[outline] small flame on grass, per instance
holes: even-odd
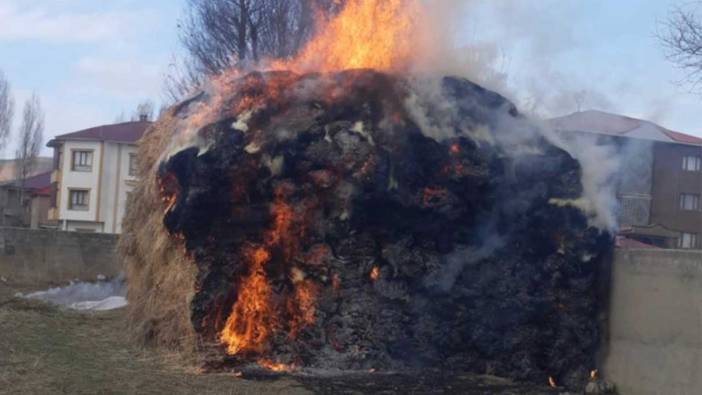
[[[285,364],[281,363],[277,363],[267,359],[260,359],[256,361],[258,365],[266,369],[276,372],[289,372],[295,369],[294,365]]]
[[[594,369],[590,372],[590,376],[591,380],[597,380],[598,376],[598,369]]]

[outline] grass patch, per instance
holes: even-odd
[[[266,383],[243,380],[228,374],[200,374],[171,355],[142,350],[131,344],[125,330],[125,315],[123,310],[107,312],[83,313],[69,311],[40,302],[11,298],[6,293],[0,293],[0,372],[0,393],[23,394],[207,394],[258,394],[307,393],[300,384],[288,378]]]

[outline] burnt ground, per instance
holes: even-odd
[[[440,372],[424,372],[407,375],[388,374],[384,372],[348,374],[342,376],[300,375],[292,376],[273,374],[255,369],[243,372],[240,378],[231,373],[204,374],[175,356],[141,349],[131,342],[125,331],[125,310],[96,313],[79,313],[58,308],[43,303],[12,298],[13,293],[44,287],[19,288],[0,282],[0,394],[62,394],[315,394],[535,394],[550,394],[559,392],[527,384],[520,384],[490,376],[462,375],[445,375]]]

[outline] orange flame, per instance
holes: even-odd
[[[232,355],[245,352],[260,353],[264,351],[268,337],[279,327],[278,310],[271,300],[272,291],[263,266],[271,259],[271,249],[276,248],[280,251],[285,262],[290,262],[300,237],[294,224],[295,214],[293,208],[283,200],[286,192],[282,187],[275,191],[276,198],[271,210],[273,217],[272,227],[265,233],[263,245],[245,250],[243,254],[246,261],[249,265],[249,273],[239,284],[239,294],[230,314],[220,334],[220,340],[226,347],[227,353]],[[315,322],[315,304],[317,292],[317,285],[310,280],[305,280],[303,271],[292,267],[294,290],[287,304],[287,310],[290,316],[290,336],[293,337],[304,327]],[[267,364],[272,371],[275,365]]]
[[[315,303],[317,292],[317,287],[312,281],[307,280],[295,283],[294,298],[289,302],[288,310],[293,317],[290,323],[290,337],[295,337],[300,329],[315,322]]]
[[[385,71],[407,69],[416,50],[413,38],[422,11],[418,0],[349,0],[340,13],[328,21],[318,20],[319,32],[292,61],[272,63],[274,67],[300,71],[335,71],[347,69],[370,68]]]
[[[597,380],[598,374],[598,369],[594,369],[590,372],[590,376],[591,380]]]
[[[552,388],[556,388],[557,387],[555,379],[553,377],[549,376],[548,379],[549,386]]]
[[[293,370],[296,368],[294,365],[290,365],[281,363],[277,363],[266,359],[258,359],[257,364],[262,367],[275,372],[288,372]]]
[[[269,253],[261,247],[246,253],[251,263],[251,271],[248,277],[244,278],[239,287],[239,295],[231,313],[226,322],[220,337],[221,341],[227,345],[227,353],[234,355],[240,352],[261,352],[266,339],[274,328],[274,321],[269,302],[271,288],[267,281],[263,266],[270,258]]]
[[[370,274],[369,275],[371,279],[371,280],[375,281],[379,278],[380,272],[378,267],[376,266],[374,266],[371,270]]]

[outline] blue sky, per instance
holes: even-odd
[[[675,84],[684,75],[667,61],[655,36],[657,26],[674,4],[685,4],[678,0],[472,0],[472,6],[461,17],[461,29],[457,39],[460,46],[487,48],[494,57],[487,63],[504,76],[502,91],[521,105],[545,116],[561,115],[577,110],[576,97],[581,97],[581,109],[594,108],[645,118],[682,132],[702,136],[701,97],[688,93],[686,88]],[[163,77],[174,57],[181,53],[177,37],[177,22],[182,15],[184,0],[0,0],[0,68],[11,82],[18,107],[34,91],[40,96],[46,112],[46,138],[84,128],[111,122],[123,111],[128,114],[144,99],[160,100]],[[2,156],[8,156],[12,148],[7,148]]]
[[[177,38],[177,24],[183,9],[182,1],[176,0],[30,0],[0,0],[0,68],[11,83],[17,104],[16,113],[21,111],[22,102],[34,91],[39,95],[46,113],[45,138],[101,124],[110,123],[123,111],[129,114],[139,102],[149,99],[159,102],[163,77],[174,56],[180,51]],[[10,147],[5,149],[3,156],[10,156]],[[16,114],[15,127],[19,123]]]

